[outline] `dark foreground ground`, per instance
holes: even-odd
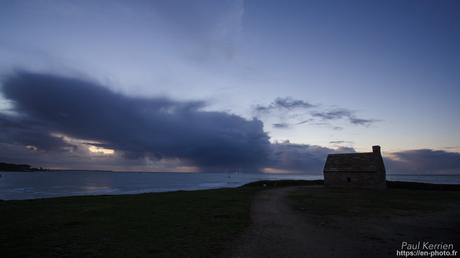
[[[354,190],[340,189],[328,189],[321,187],[304,187],[295,189],[288,194],[288,201],[294,212],[318,234],[320,238],[324,238],[324,245],[329,248],[317,248],[318,254],[329,253],[328,257],[396,257],[396,251],[401,249],[402,242],[415,243],[422,242],[454,244],[455,250],[460,252],[460,192],[432,190],[396,189],[389,189],[385,191]]]
[[[196,191],[113,196],[88,196],[19,201],[0,201],[0,257],[156,257],[216,257],[224,248],[227,243],[235,239],[250,223],[249,213],[252,195],[257,190],[253,188],[229,189]]]
[[[0,201],[0,257],[220,257],[393,257],[403,241],[409,242],[424,241],[453,243],[459,251],[460,221],[460,192],[456,186],[451,187],[402,183],[390,183],[391,188],[385,191],[338,189],[326,189],[321,186],[321,181],[281,181],[252,183],[248,186],[235,189],[229,189],[116,196],[73,197],[24,201]]]

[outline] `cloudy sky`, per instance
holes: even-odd
[[[202,1],[37,1],[0,1],[0,161],[29,163],[38,166],[61,168],[161,171],[259,171],[270,172],[293,171],[320,174],[327,153],[361,151],[369,151],[374,144],[381,145],[390,171],[410,173],[454,173],[460,171],[460,38],[460,3],[454,0],[436,1],[258,1],[254,0]]]

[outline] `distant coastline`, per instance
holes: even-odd
[[[37,168],[30,166],[32,165],[24,164],[18,164],[6,163],[0,162],[0,172],[34,172],[51,171],[49,170],[41,167]]]
[[[78,169],[52,169],[40,167],[38,168],[32,166],[28,164],[19,164],[0,162],[0,172],[4,173],[13,172],[115,172],[111,170],[98,170]]]

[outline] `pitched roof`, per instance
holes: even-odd
[[[329,154],[324,168],[324,172],[330,171],[359,172],[376,172],[382,165],[381,155],[371,152],[368,153],[360,153],[338,154]]]

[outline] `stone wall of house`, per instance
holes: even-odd
[[[324,182],[326,187],[336,187],[365,188],[382,189],[386,188],[385,174],[378,172],[346,172],[340,171],[336,172],[332,171],[325,171],[324,174]]]

